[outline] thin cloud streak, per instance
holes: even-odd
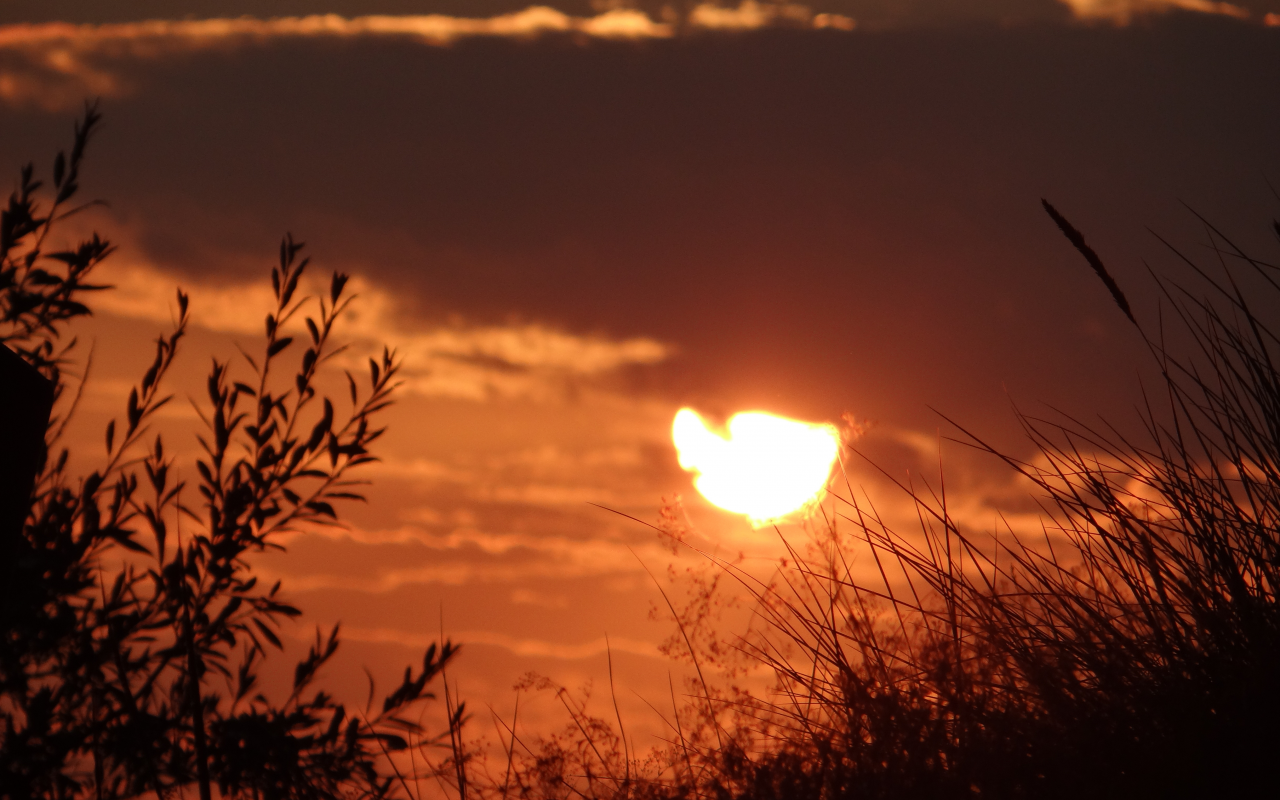
[[[577,660],[603,655],[611,651],[664,659],[657,646],[651,643],[624,637],[604,637],[578,644],[564,644],[535,639],[520,638],[492,631],[480,630],[449,630],[448,639],[468,645],[487,645],[503,648],[516,655],[528,657],[547,657],[565,660]],[[343,639],[362,642],[399,644],[416,650],[440,643],[440,637],[386,628],[367,628],[343,627]],[[298,634],[299,639],[310,641],[309,634]]]
[[[389,531],[364,531],[356,529],[320,529],[281,538],[286,547],[302,535],[366,545],[406,544],[421,545],[423,563],[404,567],[388,567],[369,574],[354,574],[348,565],[336,564],[329,570],[290,570],[288,561],[270,558],[256,566],[264,580],[280,579],[289,592],[342,590],[376,594],[391,592],[406,586],[459,586],[474,583],[519,585],[532,580],[561,581],[586,578],[644,575],[640,562],[655,564],[671,560],[671,556],[656,539],[642,542],[597,538],[588,539],[518,533],[489,533],[473,528],[460,528],[445,534],[434,534],[420,528],[405,528]]]
[[[35,106],[51,112],[75,108],[85,96],[116,97],[130,94],[136,88],[108,63],[129,60],[149,60],[216,49],[261,44],[279,39],[389,37],[413,40],[432,46],[445,46],[462,39],[478,37],[525,39],[554,34],[609,40],[651,40],[671,38],[682,29],[672,23],[655,21],[641,10],[614,9],[589,17],[575,17],[548,6],[530,6],[522,11],[484,18],[437,15],[372,15],[347,18],[336,14],[265,18],[250,17],[170,20],[161,19],[96,25],[56,22],[0,26],[0,102],[15,106]],[[852,30],[854,20],[835,14],[813,14],[808,7],[790,4],[766,4],[745,0],[735,9],[704,3],[691,10],[685,30],[744,31],[781,24],[819,29]]]
[[[1128,25],[1133,19],[1146,15],[1164,13],[1177,10],[1232,17],[1238,19],[1250,19],[1249,11],[1233,4],[1211,0],[1058,0],[1070,9],[1075,19],[1092,22],[1107,22],[1120,26]],[[1271,24],[1268,18],[1264,24]]]
[[[98,49],[116,54],[160,55],[164,43],[172,43],[175,50],[203,49],[224,42],[247,42],[281,38],[392,36],[414,38],[433,44],[446,44],[470,36],[527,37],[545,33],[574,32],[601,38],[664,38],[672,35],[672,26],[655,22],[642,12],[624,9],[611,10],[593,17],[573,17],[548,6],[531,6],[523,11],[486,18],[472,18],[443,15],[372,15],[348,18],[335,14],[266,18],[250,17],[143,21],[94,25],[62,23],[20,24],[0,27],[0,47],[30,47],[53,42],[86,50]]]
[[[814,15],[809,7],[791,3],[760,3],[753,0],[744,0],[736,8],[724,7],[710,3],[703,3],[693,8],[688,17],[688,24],[692,27],[723,31],[754,30],[780,24],[817,28],[832,28],[840,30],[852,30],[857,26],[853,19],[842,15],[826,13]]]

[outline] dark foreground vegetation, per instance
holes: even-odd
[[[848,489],[808,544],[796,546],[768,583],[707,555],[749,595],[761,624],[726,644],[775,676],[774,692],[757,697],[714,685],[702,667],[725,653],[684,634],[684,651],[696,671],[684,710],[669,717],[671,747],[646,763],[632,760],[611,722],[572,710],[579,735],[540,741],[498,788],[538,797],[752,798],[758,800],[849,798],[1188,798],[1253,796],[1275,786],[1273,753],[1280,752],[1280,382],[1277,339],[1267,320],[1280,308],[1280,268],[1250,257],[1205,220],[1210,267],[1169,248],[1191,285],[1157,278],[1162,320],[1152,330],[1140,326],[1125,295],[1081,234],[1046,201],[1046,211],[1095,272],[1148,348],[1160,376],[1140,414],[1142,436],[1125,436],[1112,427],[1020,417],[1037,456],[1026,461],[1004,455],[958,425],[960,441],[1004,462],[1031,482],[1040,503],[1043,528],[1033,533],[968,531],[950,515],[943,487],[901,486],[919,510],[920,529],[895,532]],[[872,558],[883,580],[873,585],[853,579],[852,564]],[[683,634],[690,616],[672,607]]]
[[[850,493],[767,583],[709,555],[707,564],[747,593],[762,624],[728,642],[709,642],[674,605],[678,643],[695,676],[667,713],[668,747],[634,753],[618,716],[598,719],[557,686],[571,718],[566,734],[531,739],[508,727],[497,764],[463,745],[461,710],[448,705],[446,738],[453,754],[425,780],[390,754],[431,740],[400,713],[421,700],[453,650],[428,650],[422,669],[367,715],[342,708],[310,682],[334,650],[337,634],[318,638],[283,703],[257,695],[253,678],[260,659],[278,646],[273,621],[296,612],[250,576],[243,559],[285,529],[334,520],[332,501],[352,498],[348,472],[368,459],[374,418],[394,389],[395,359],[385,354],[344,420],[311,388],[343,300],[343,277],[335,275],[293,378],[276,389],[270,368],[291,344],[280,327],[297,312],[298,247],[287,239],[272,275],[278,302],[247,383],[215,363],[202,409],[207,425],[197,487],[181,495],[159,439],[143,441],[148,422],[167,399],[160,387],[186,325],[187,299],[179,295],[175,330],[158,341],[156,360],[129,400],[121,426],[106,430],[104,465],[84,479],[71,479],[57,438],[75,402],[61,398],[17,562],[1,565],[0,797],[172,796],[184,786],[242,797],[374,797],[388,794],[528,798],[1030,798],[1243,796],[1275,783],[1273,762],[1280,745],[1280,373],[1267,313],[1280,297],[1277,269],[1246,255],[1211,227],[1212,268],[1184,259],[1194,284],[1157,281],[1164,322],[1134,330],[1147,343],[1162,380],[1149,390],[1141,438],[1074,422],[1021,419],[1039,454],[1029,462],[1007,457],[961,429],[962,438],[1031,480],[1043,505],[1044,529],[1037,536],[975,534],[951,518],[943,490],[912,489],[922,529],[893,531]],[[70,350],[60,337],[66,323],[87,312],[88,274],[111,250],[96,238],[72,252],[42,253],[45,234],[74,192],[80,156],[95,119],[90,113],[53,175],[57,200],[40,210],[30,169],[4,215],[0,292],[4,342],[62,387]],[[736,657],[770,668],[775,691],[753,695],[715,680],[711,663]],[[1101,261],[1064,218],[1048,210],[1132,321],[1135,315]],[[883,580],[868,586],[851,578],[854,559],[873,559]],[[670,517],[656,527],[679,541]]]
[[[57,156],[48,193],[28,165],[0,220],[0,341],[53,382],[58,403],[46,434],[47,457],[37,477],[33,503],[17,543],[7,543],[0,581],[0,797],[10,800],[184,795],[278,798],[382,797],[400,791],[386,755],[425,737],[408,712],[432,696],[425,690],[456,650],[447,642],[426,651],[420,668],[376,706],[352,710],[312,684],[339,644],[337,628],[321,635],[296,666],[289,696],[270,700],[256,686],[262,659],[281,647],[277,620],[301,613],[251,574],[246,557],[272,546],[285,530],[336,521],[335,503],[359,498],[352,473],[372,458],[366,448],[382,433],[375,423],[396,385],[397,362],[390,351],[371,364],[365,389],[351,376],[349,404],[318,395],[316,373],[337,350],[331,334],[348,301],[345,276],[335,273],[324,296],[314,301],[297,295],[307,263],[291,238],[284,241],[271,276],[277,304],[266,319],[263,347],[239,369],[215,360],[199,410],[205,423],[195,486],[180,481],[160,436],[147,435],[155,416],[172,398],[162,389],[188,323],[188,297],[179,291],[174,300],[174,330],[157,338],[154,361],[130,394],[122,417],[107,424],[99,467],[85,476],[69,476],[61,439],[89,366],[65,337],[68,323],[88,314],[95,270],[114,248],[96,235],[71,250],[47,252],[51,230],[84,207],[76,205],[80,165],[99,116],[90,108],[76,128],[72,151]],[[294,317],[305,317],[308,339],[296,343],[284,330]]]

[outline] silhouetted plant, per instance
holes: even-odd
[[[426,688],[457,651],[449,642],[427,648],[420,671],[406,670],[403,682],[374,709],[352,712],[314,684],[319,671],[339,647],[338,628],[321,635],[295,669],[291,693],[279,702],[258,691],[258,667],[271,650],[282,649],[277,622],[301,613],[282,599],[279,583],[261,587],[246,558],[278,544],[281,532],[338,523],[334,502],[362,499],[351,471],[375,459],[367,449],[381,434],[376,417],[392,400],[400,363],[389,349],[371,361],[365,390],[349,372],[350,411],[342,415],[314,388],[318,370],[342,349],[331,342],[335,322],[349,304],[346,275],[334,274],[314,316],[297,290],[309,262],[299,258],[302,245],[286,237],[271,275],[276,307],[267,315],[265,348],[257,359],[244,355],[251,374],[239,381],[231,364],[215,360],[207,382],[195,504],[159,435],[149,439],[149,423],[172,398],[161,389],[188,325],[188,296],[178,291],[174,329],[157,339],[155,359],[129,397],[120,429],[113,419],[105,428],[105,462],[79,480],[70,475],[61,436],[75,403],[64,396],[75,339],[62,343],[68,322],[91,313],[84,294],[108,288],[87,281],[113,248],[96,234],[73,250],[45,253],[45,241],[58,222],[85,207],[66,208],[77,193],[82,155],[100,116],[91,106],[77,127],[70,157],[59,154],[54,165],[54,198],[44,206],[32,166],[26,166],[0,222],[0,339],[54,381],[61,403],[47,433],[48,453],[13,564],[0,565],[0,798],[169,796],[189,785],[209,800],[214,784],[227,797],[282,798],[386,797],[408,789],[389,754],[426,735],[404,712],[432,697]],[[295,342],[285,329],[300,316],[307,332],[299,365],[286,385],[278,385],[278,360]],[[450,725],[460,726],[464,709],[451,706]]]
[[[1280,343],[1260,309],[1274,310],[1280,291],[1276,267],[1248,256],[1212,226],[1207,226],[1219,276],[1172,250],[1199,280],[1198,289],[1157,277],[1158,292],[1182,331],[1142,330],[1125,294],[1081,234],[1046,202],[1046,210],[1088,262],[1147,345],[1160,372],[1160,390],[1143,410],[1141,439],[1067,420],[1020,417],[1038,456],[1027,462],[1002,453],[959,426],[963,442],[1002,460],[1039,489],[1044,538],[1009,531],[996,538],[969,531],[950,514],[944,483],[901,485],[920,511],[920,532],[896,532],[850,489],[837,498],[837,515],[814,524],[807,544],[793,545],[772,580],[761,580],[728,561],[704,553],[754,599],[758,624],[732,642],[777,679],[772,696],[731,695],[698,676],[668,722],[671,744],[647,763],[634,758],[625,782],[617,733],[579,706],[568,708],[578,730],[528,744],[511,737],[509,772],[527,780],[503,783],[502,797],[681,798],[785,799],[1002,797],[1024,798],[1244,796],[1273,783],[1271,763],[1280,743],[1280,597]],[[715,583],[703,582],[689,609],[671,611],[692,659],[698,646],[685,630],[689,610],[706,607]],[[870,558],[882,580],[873,586],[855,577],[852,562]],[[583,780],[589,766],[613,780]]]
[[[719,766],[701,792],[742,797],[1232,797],[1269,782],[1269,756],[1280,743],[1273,721],[1280,710],[1280,604],[1280,374],[1273,359],[1278,341],[1257,309],[1276,296],[1275,268],[1250,257],[1210,226],[1221,279],[1187,259],[1209,295],[1157,278],[1162,297],[1189,336],[1189,354],[1171,352],[1164,329],[1144,338],[1160,370],[1164,403],[1146,406],[1144,440],[1075,423],[1020,417],[1039,457],[1028,463],[1001,453],[966,431],[964,441],[1003,460],[1031,481],[1043,497],[1045,540],[978,537],[951,517],[944,489],[905,485],[921,513],[922,537],[899,535],[849,491],[844,511],[826,525],[815,550],[790,552],[796,567],[768,586],[735,569],[768,623],[764,633],[741,643],[778,676],[781,699],[758,709],[773,731],[754,754],[738,751],[712,754]],[[1093,266],[1128,319],[1135,319],[1122,292],[1080,234],[1049,206],[1050,214]],[[884,580],[878,587],[855,581],[849,564],[856,554],[871,555]],[[1263,297],[1246,293],[1242,278],[1251,280]]]

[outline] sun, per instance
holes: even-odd
[[[672,427],[672,435],[682,469],[695,473],[694,485],[707,500],[725,510],[745,515],[754,526],[767,524],[809,507],[821,500],[839,451],[840,437],[835,427],[828,424],[798,421],[759,411],[737,413],[727,420],[724,435],[711,429],[698,413],[683,407],[676,415]]]

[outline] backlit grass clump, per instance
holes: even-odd
[[[503,796],[619,798],[935,798],[1234,797],[1274,784],[1274,754],[1280,751],[1280,401],[1277,340],[1266,319],[1280,297],[1277,268],[1250,257],[1210,226],[1215,266],[1206,269],[1177,254],[1196,276],[1192,287],[1157,279],[1165,328],[1140,328],[1120,288],[1078,232],[1046,202],[1050,214],[1102,279],[1158,366],[1160,383],[1147,389],[1139,439],[1076,423],[1020,418],[1038,456],[1026,462],[1003,454],[958,426],[963,439],[1029,479],[1043,508],[1044,537],[974,535],[952,518],[942,491],[908,489],[920,512],[921,530],[895,531],[849,494],[807,545],[796,545],[772,583],[763,583],[730,563],[707,557],[748,592],[764,624],[732,641],[742,655],[772,672],[775,692],[757,697],[703,680],[706,654],[685,635],[685,653],[696,669],[683,711],[666,716],[671,745],[645,760],[634,759],[610,724],[573,708],[576,729],[514,755],[496,791]],[[854,579],[850,564],[872,557],[883,580],[871,586]]]

